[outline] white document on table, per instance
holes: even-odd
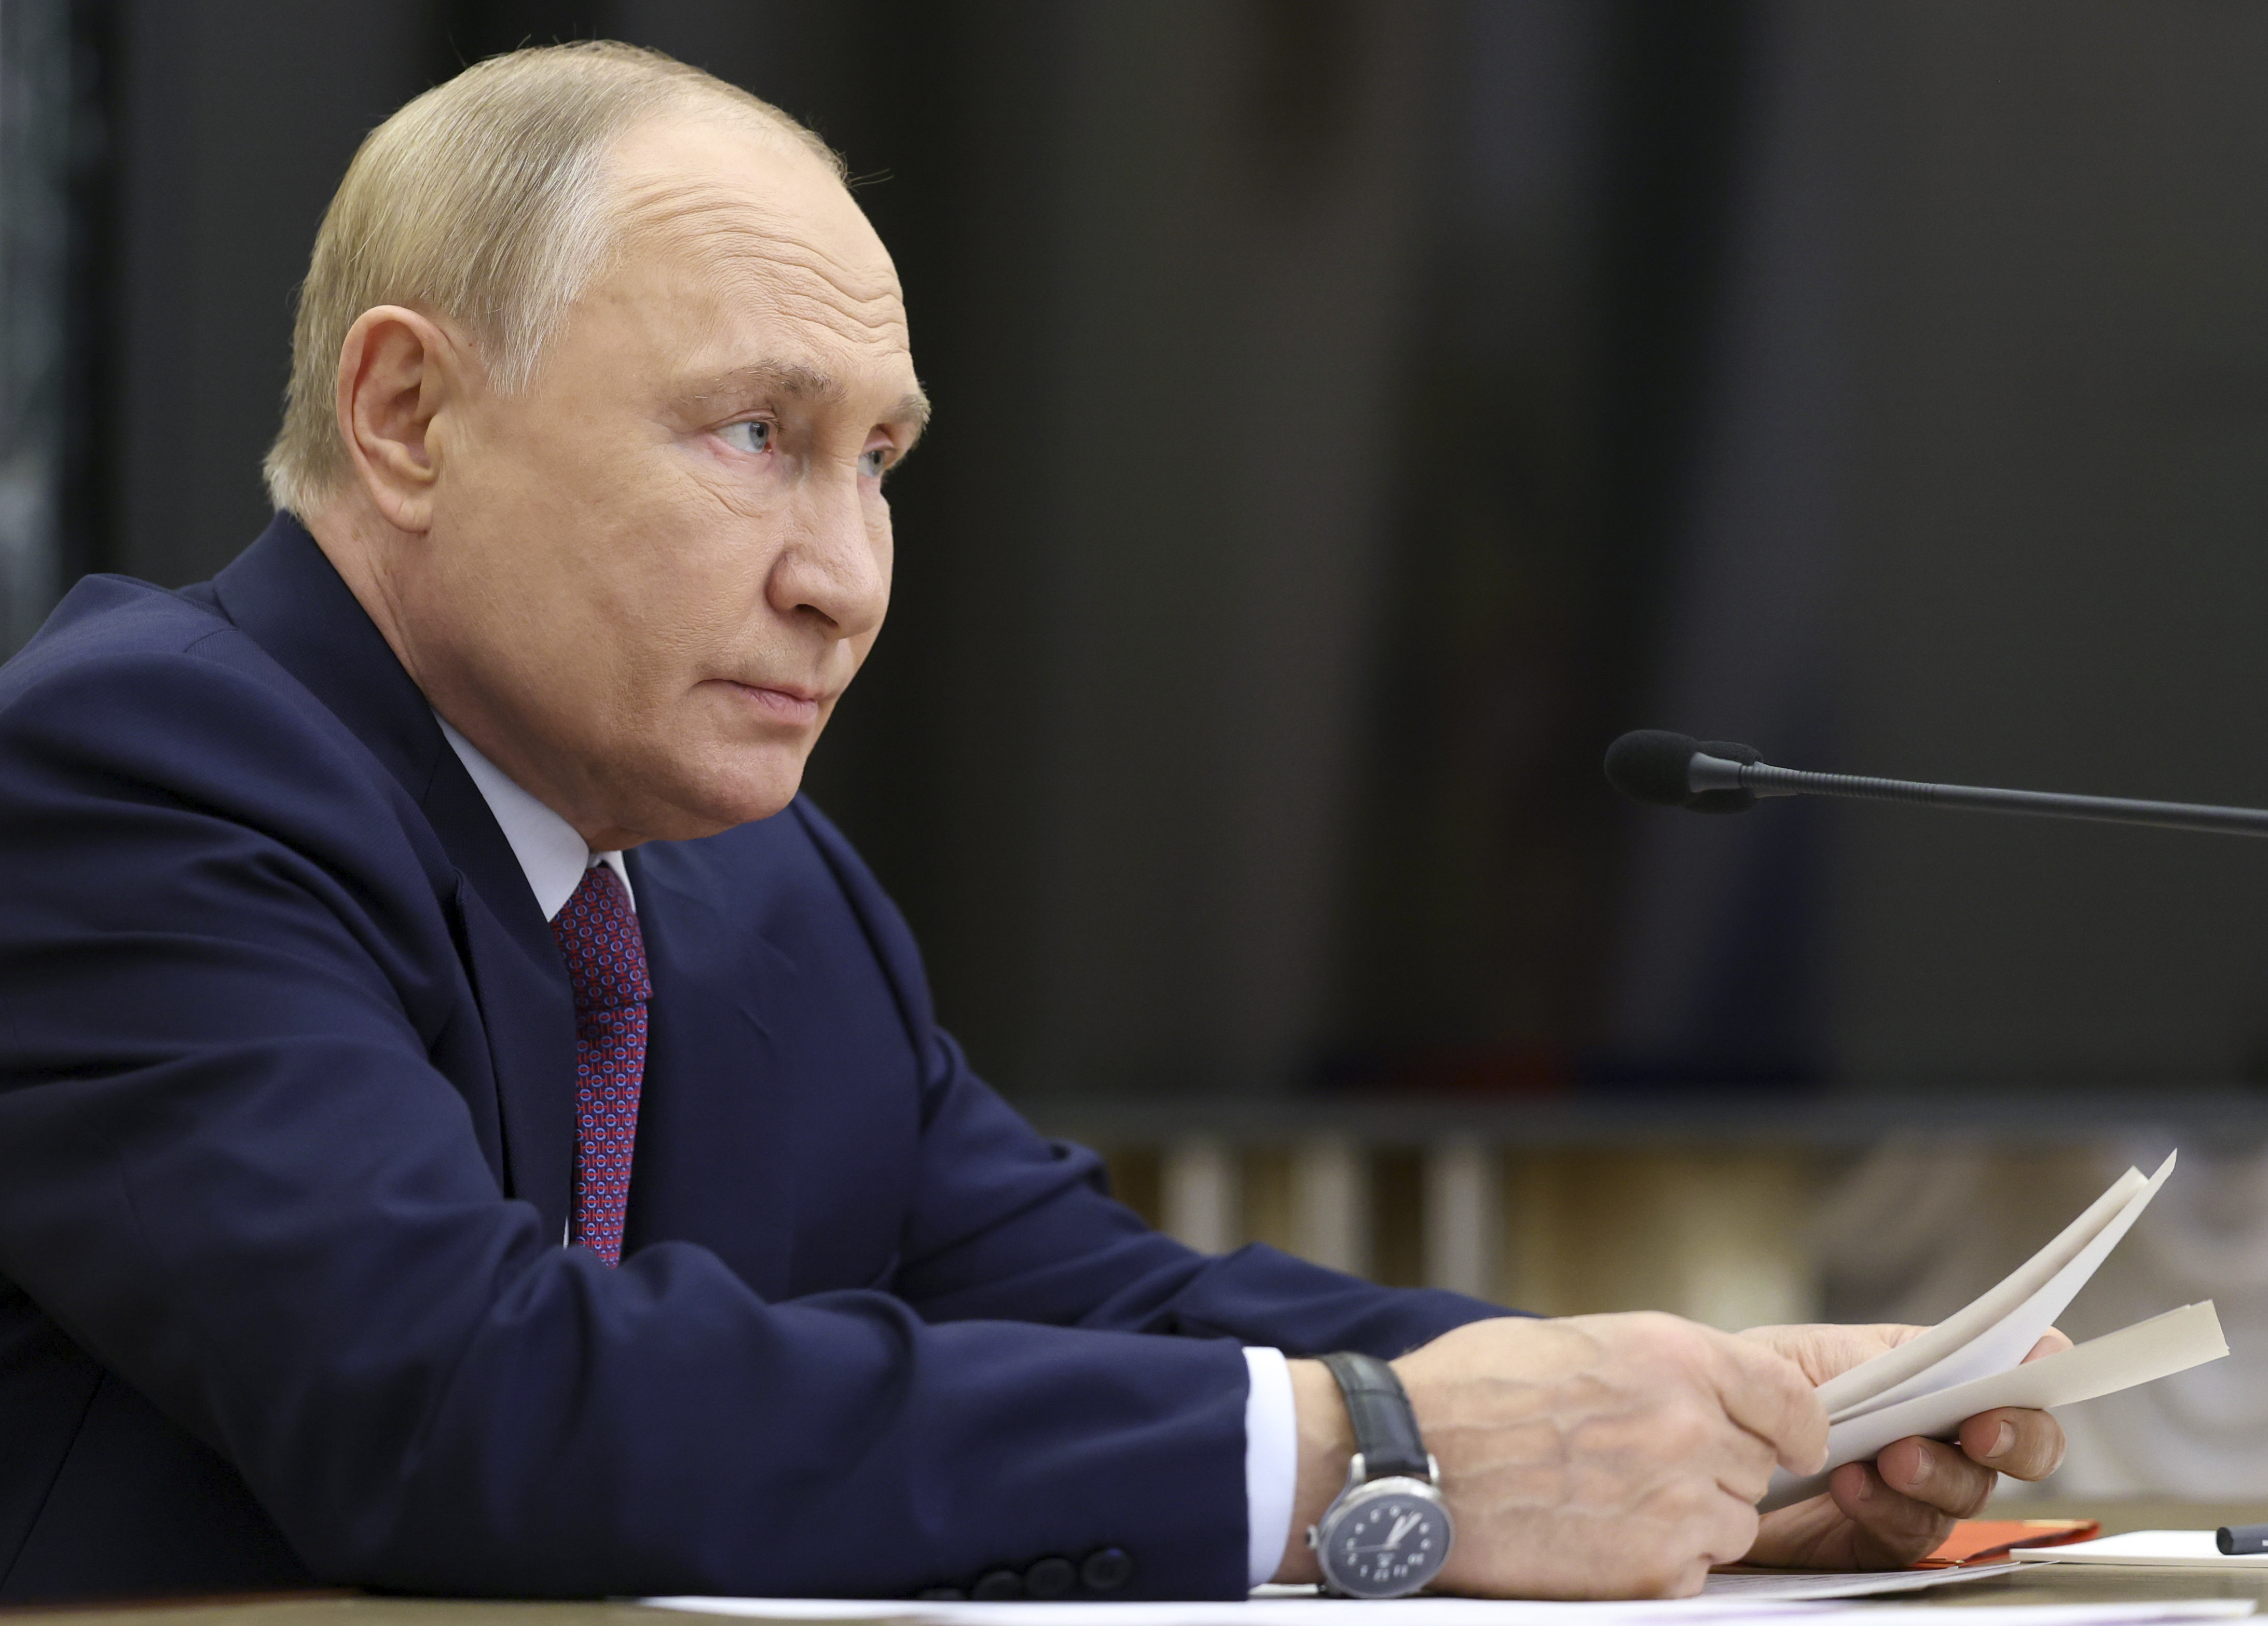
[[[1812,1602],[1927,1589],[1999,1577],[2018,1568],[2013,1562],[1947,1569],[1837,1572],[1766,1571],[1710,1574],[1701,1594],[1692,1599],[1604,1603],[1504,1600],[1436,1597],[1366,1602],[1322,1597],[1314,1586],[1262,1586],[1245,1601],[1218,1604],[1005,1603],[658,1597],[641,1600],[651,1607],[779,1621],[841,1622],[933,1621],[943,1626],[977,1626],[997,1616],[1010,1626],[1044,1626],[1049,1610],[1064,1611],[1064,1619],[1101,1626],[1155,1620],[1183,1626],[1198,1620],[1233,1620],[1251,1626],[1296,1626],[1357,1607],[1370,1626],[1382,1626],[1378,1612],[1395,1608],[1421,1607],[1434,1626],[1464,1626],[1465,1616],[1507,1626],[1539,1625],[1565,1611],[1597,1626],[1607,1611],[1713,1615],[1753,1613],[1747,1605]]]
[[[1873,1596],[1937,1588],[2009,1574],[2018,1567],[2012,1562],[1957,1567],[1840,1572],[1780,1570],[1741,1570],[1711,1572],[1697,1600],[1808,1601]],[[1263,1586],[1253,1591],[1250,1601],[1314,1599],[1320,1595],[1317,1586]]]
[[[1593,1602],[1495,1600],[1434,1596],[1372,1601],[1325,1598],[1265,1598],[1213,1603],[1012,1602],[994,1603],[682,1597],[656,1597],[637,1600],[650,1607],[773,1622],[915,1622],[917,1626],[1617,1626],[1618,1622],[1759,1621],[1800,1626],[1816,1620],[1822,1626],[1946,1626],[1942,1613],[1925,1606],[1855,1602],[1807,1602],[1705,1595],[1682,1600]],[[1973,1606],[1962,1609],[1959,1626],[2169,1626],[2239,1618],[2253,1612],[2251,1599],[2217,1599],[2095,1605]]]
[[[1894,1440],[1912,1435],[1949,1439],[1965,1418],[2001,1406],[2052,1407],[2098,1397],[2220,1357],[2228,1352],[2212,1302],[2191,1305],[2036,1361],[2024,1359],[2141,1214],[2176,1167],[2171,1154],[2152,1177],[2131,1169],[2045,1247],[1979,1299],[1911,1341],[1829,1380],[1818,1391],[1830,1422],[1828,1460],[1821,1473],[1800,1478],[1783,1470],[1775,1475],[1762,1505],[1767,1511],[1819,1493],[1834,1468],[1872,1457]]]
[[[2026,1563],[2063,1559],[2081,1563],[2219,1569],[2231,1571],[2268,1571],[2268,1554],[2225,1555],[2218,1549],[2214,1530],[2146,1530],[2049,1549],[2019,1549],[2015,1556]]]
[[[2012,1573],[2019,1568],[2013,1561],[1958,1567],[1845,1572],[1815,1572],[1777,1571],[1712,1573],[1706,1578],[1702,1598],[1799,1601],[1871,1597],[1960,1585]]]

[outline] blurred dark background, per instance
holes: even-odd
[[[0,5],[0,610],[11,646],[84,570],[188,582],[225,563],[265,522],[258,472],[285,377],[292,291],[328,195],[364,130],[458,65],[522,43],[607,34],[665,48],[781,104],[842,150],[905,280],[936,430],[893,485],[902,563],[893,624],[820,752],[812,786],[897,894],[926,945],[945,1018],[1019,1097],[1385,1090],[1585,1093],[1634,1084],[1851,1089],[2219,1085],[2268,1072],[2268,847],[2193,836],[1788,805],[1718,821],[1616,806],[1596,767],[1613,734],[1642,725],[1747,740],[1790,766],[2217,801],[2268,804],[2268,9],[2244,0],[1917,0],[1827,6],[1772,0],[1228,0],[1147,6],[1052,0],[795,6],[768,1],[4,0]]]

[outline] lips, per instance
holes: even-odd
[[[791,724],[808,724],[817,719],[825,691],[792,683],[754,684],[724,679],[726,687],[742,697],[756,712],[770,720]]]

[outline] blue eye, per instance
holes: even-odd
[[[888,447],[868,448],[859,458],[859,468],[862,475],[880,479],[887,466]]]
[[[718,430],[719,438],[736,449],[751,453],[760,452],[769,449],[772,438],[773,425],[759,419],[729,424]]]

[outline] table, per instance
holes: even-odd
[[[701,1617],[646,1609],[623,1602],[548,1602],[387,1598],[341,1593],[289,1595],[266,1599],[173,1600],[114,1606],[0,1609],[0,1626],[696,1626]],[[2268,1621],[2268,1575],[2208,1571],[2041,1565],[2009,1576],[1892,1597],[1896,1604],[1946,1608],[1994,1604],[2110,1602],[2172,1598],[2254,1598]],[[2081,1517],[2100,1519],[2106,1535],[2145,1528],[2209,1528],[2233,1522],[2268,1522],[2268,1505],[2150,1502],[2073,1504],[2025,1499],[1993,1510],[2006,1517]]]

